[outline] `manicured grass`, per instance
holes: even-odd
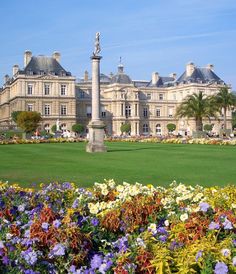
[[[91,186],[95,181],[102,182],[104,178],[114,178],[118,183],[126,181],[130,183],[139,182],[145,184],[150,184],[167,186],[174,180],[188,184],[200,184],[206,186],[236,184],[236,147],[229,146],[170,144],[124,143],[107,143],[108,149],[108,153],[102,153],[90,154],[85,152],[85,143],[65,143],[61,144],[7,145],[0,145],[0,156],[1,160],[0,169],[0,179],[5,181],[14,182],[18,182],[23,186],[29,186],[33,183],[47,183],[51,181],[61,181],[59,182],[71,181],[75,182],[82,186]]]

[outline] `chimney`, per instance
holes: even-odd
[[[173,80],[176,80],[177,74],[175,73],[171,73],[169,76],[173,78],[175,79]]]
[[[87,69],[84,73],[84,80],[86,83],[89,79],[89,75]]]
[[[55,51],[52,56],[59,64],[60,62],[61,54],[59,52]]]
[[[4,78],[4,84],[6,84],[7,83],[9,79],[9,75],[5,75]]]
[[[11,72],[13,72],[13,76],[17,74],[19,70],[19,66],[18,65],[14,65],[13,67],[13,71]]]
[[[155,85],[159,79],[159,73],[157,72],[153,72],[152,75],[152,84]]]
[[[206,68],[212,70],[210,71],[214,71],[214,65],[212,64],[208,64],[206,67]]]
[[[26,50],[24,54],[24,67],[26,67],[30,61],[32,57],[32,52],[28,50]]]
[[[114,75],[111,71],[109,75],[110,77],[111,79]]]
[[[189,77],[191,76],[195,68],[195,66],[193,62],[191,62],[187,64],[186,67],[186,76]]]

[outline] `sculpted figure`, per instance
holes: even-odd
[[[95,48],[93,54],[95,56],[97,56],[100,52],[101,51],[100,44],[100,32],[98,32],[96,33],[95,42]]]

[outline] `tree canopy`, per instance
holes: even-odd
[[[200,93],[195,93],[186,97],[184,101],[178,107],[176,112],[176,116],[180,118],[185,117],[190,118],[194,118],[196,123],[196,130],[198,131],[202,131],[203,127],[203,120],[204,118],[217,117],[218,108],[217,107],[214,103],[213,97],[211,96],[207,96],[202,92],[198,92]]]
[[[123,133],[126,132],[124,133],[129,133],[131,131],[131,127],[130,123],[124,123],[126,124],[122,124],[120,128],[121,132]]]
[[[19,127],[27,133],[29,133],[34,132],[37,128],[41,119],[41,114],[37,112],[31,111],[33,112],[27,111],[22,111],[17,117],[17,118],[16,122],[18,127]]]

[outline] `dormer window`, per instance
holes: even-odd
[[[32,70],[28,70],[27,73],[29,75],[33,75],[33,71]]]
[[[40,75],[44,75],[44,71],[42,70],[40,70],[39,73]]]

